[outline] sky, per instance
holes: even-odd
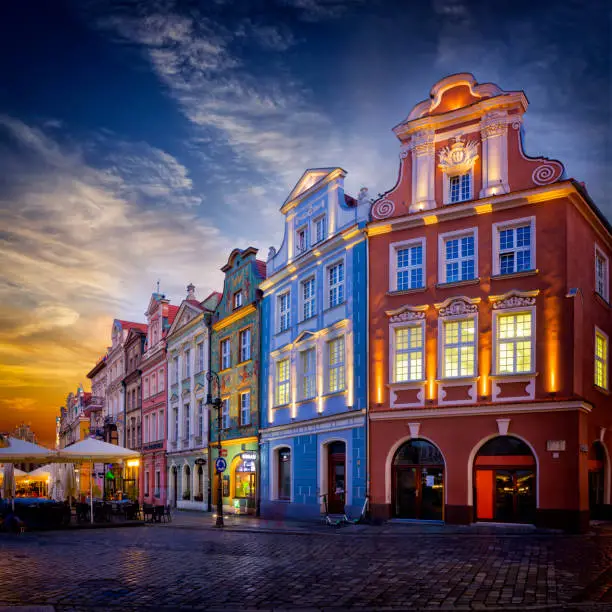
[[[346,191],[356,196],[363,185],[374,195],[392,188],[397,176],[399,147],[392,130],[443,76],[471,71],[479,82],[495,82],[504,90],[524,90],[531,104],[525,118],[526,153],[561,159],[569,176],[584,181],[599,207],[612,219],[611,138],[611,35],[607,1],[568,1],[356,0],[116,0],[22,0],[2,3],[0,19],[0,432],[20,422],[30,422],[42,441],[52,443],[58,408],[81,381],[89,389],[87,373],[109,343],[113,318],[141,321],[156,283],[175,305],[185,297],[187,284],[192,281],[200,298],[223,287],[221,269],[233,247],[256,246],[264,259],[269,246],[280,246],[284,226],[279,207],[307,167],[342,166],[347,172]]]

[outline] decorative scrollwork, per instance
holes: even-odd
[[[377,219],[384,219],[389,217],[393,215],[395,211],[395,204],[390,200],[380,200],[373,205],[372,212],[372,216]]]
[[[390,317],[389,322],[392,323],[402,322],[406,322],[425,319],[425,312],[406,311]]]
[[[554,181],[558,178],[559,174],[559,168],[554,165],[550,163],[546,163],[539,166],[533,171],[532,175],[532,179],[535,184],[540,185],[545,185],[550,183]]]

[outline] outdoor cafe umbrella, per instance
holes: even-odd
[[[54,466],[57,464],[47,464],[36,469],[26,474],[27,479],[31,481],[38,482],[42,482],[47,484],[47,496],[51,498],[52,477]]]
[[[0,447],[0,463],[20,463],[24,462],[41,463],[47,463],[55,460],[57,453],[54,451],[33,443],[8,436],[7,440],[8,442],[7,446]]]
[[[91,438],[87,438],[83,440],[60,450],[58,456],[65,461],[69,461],[73,463],[79,463],[90,462],[91,466],[90,483],[90,505],[91,521],[93,524],[93,467],[95,462],[102,463],[111,463],[131,459],[140,459],[140,453],[136,451]]]
[[[73,464],[69,463],[63,465],[62,482],[64,490],[64,495],[69,497],[69,504],[72,500],[72,497],[76,497],[76,485],[75,470]]]

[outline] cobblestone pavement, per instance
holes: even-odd
[[[45,610],[168,610],[195,609],[218,610],[407,610],[430,609],[446,610],[533,609],[560,610],[612,610],[612,534],[603,530],[584,537],[524,531],[508,532],[393,527],[356,531],[349,528],[321,531],[287,532],[208,529],[200,519],[144,527],[0,535],[0,606],[46,606]]]

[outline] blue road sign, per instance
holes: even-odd
[[[226,460],[222,457],[220,457],[216,459],[215,463],[216,471],[220,473],[225,471],[225,470],[227,466]]]

